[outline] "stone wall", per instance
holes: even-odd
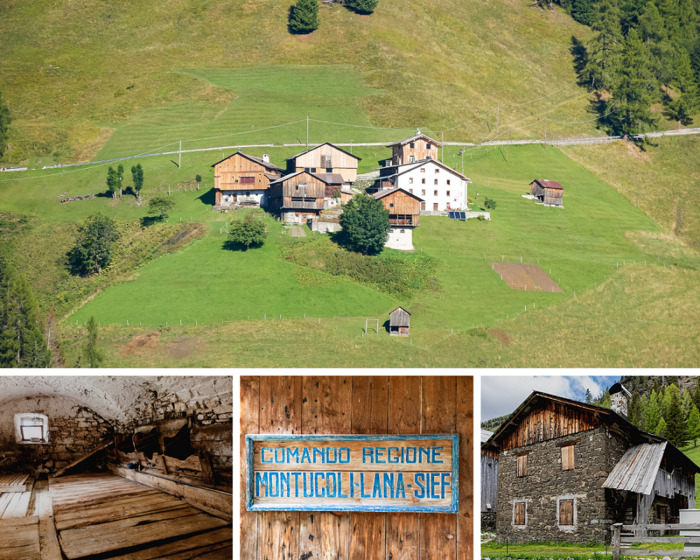
[[[497,531],[499,539],[507,538],[512,542],[546,541],[601,542],[609,538],[610,524],[615,520],[621,520],[625,510],[616,500],[625,499],[620,494],[601,488],[609,473],[625,452],[627,445],[621,437],[612,433],[604,426],[593,430],[511,450],[501,453],[499,460],[497,514]],[[558,508],[560,499],[574,500],[574,525],[559,526]],[[575,469],[562,471],[561,443],[575,441]],[[515,526],[514,521],[514,502],[526,502],[526,522],[524,526]],[[517,477],[516,466],[516,455],[527,451],[527,477]]]
[[[111,424],[94,411],[81,405],[75,400],[62,396],[38,396],[22,398],[3,403],[0,413],[0,447],[3,451],[0,457],[0,469],[31,474],[35,476],[54,472],[93,450],[102,441],[113,436],[114,430]],[[17,443],[14,431],[14,416],[21,413],[29,413],[42,414],[48,417],[49,434],[48,443],[36,444]]]

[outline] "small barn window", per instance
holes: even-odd
[[[247,184],[254,183],[255,181],[255,177],[241,177],[240,182],[242,184]]]
[[[438,190],[434,190],[434,196],[438,196]]]
[[[526,526],[526,502],[514,502],[514,525],[521,526]]]
[[[422,189],[421,192],[422,195],[425,195],[426,193],[425,189]]]
[[[438,185],[438,179],[434,179],[434,185]]]
[[[389,204],[390,208],[392,208],[395,206],[393,205],[395,204],[391,203]]]
[[[449,179],[448,180],[447,178],[446,183],[448,186],[451,184],[451,180]]]
[[[559,502],[559,526],[570,526],[574,525],[574,499],[560,499]]]
[[[409,189],[409,191],[412,195],[413,193],[413,189]]]
[[[42,414],[30,413],[15,414],[16,442],[24,444],[37,444],[48,443],[49,430],[48,429],[48,417]]]
[[[425,178],[422,178],[421,182],[422,184],[426,184],[426,182]]]
[[[527,454],[523,454],[516,457],[517,463],[516,467],[516,471],[517,477],[523,477],[527,476]]]
[[[448,191],[450,190],[446,191],[446,196],[449,197],[450,195],[450,191]]]
[[[409,179],[409,184],[413,184],[413,179],[411,176]]]
[[[437,175],[440,171],[440,170],[439,168],[435,168],[435,170],[434,170]]]
[[[431,144],[430,143],[426,143],[426,148],[427,150],[431,150],[432,148]]]
[[[574,453],[575,445],[571,444],[572,445],[561,446],[561,458],[562,470],[573,470],[575,467],[575,455]]]
[[[415,143],[413,142],[410,143],[410,148],[413,149],[415,148]]]
[[[425,167],[422,167],[420,170],[421,173],[425,173],[426,172]]]

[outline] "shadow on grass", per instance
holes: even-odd
[[[214,206],[216,201],[216,193],[214,188],[211,188],[210,190],[204,193],[197,198],[201,203],[210,206]]]
[[[225,250],[239,252],[245,252],[249,249],[253,249],[261,247],[264,243],[255,244],[251,244],[249,247],[241,243],[231,240],[227,240],[222,244],[222,248]]]
[[[574,69],[577,75],[577,84],[580,86],[588,87],[589,84],[585,75],[585,69],[587,62],[587,50],[583,42],[572,35],[571,42],[570,52],[573,58],[573,63]]]
[[[161,216],[145,216],[140,219],[141,226],[145,228],[160,222],[164,221],[164,218]]]

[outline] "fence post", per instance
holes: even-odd
[[[620,555],[621,541],[621,533],[622,523],[616,523],[612,525],[613,532],[612,537],[612,544],[613,560],[619,560]]]

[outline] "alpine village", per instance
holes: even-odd
[[[0,366],[27,368],[374,367],[465,368],[502,367],[697,367],[700,362],[700,128],[700,7],[695,0],[337,0],[232,1],[156,0],[148,4],[76,0],[38,0],[0,4],[0,37],[6,48],[0,67]]]

